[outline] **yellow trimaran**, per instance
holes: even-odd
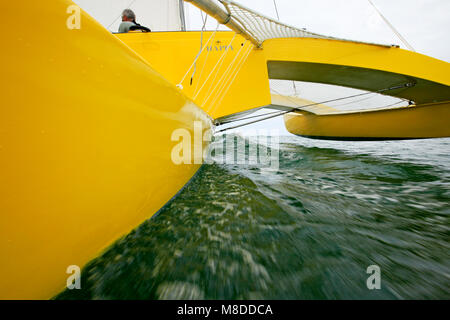
[[[182,128],[194,133],[194,121],[202,122],[203,133],[214,127],[214,120],[265,106],[295,107],[306,103],[270,94],[269,79],[299,80],[344,86],[372,91],[405,85],[384,94],[414,101],[415,105],[384,110],[344,113],[325,107],[292,112],[284,116],[287,129],[294,134],[327,139],[429,138],[450,136],[450,67],[448,63],[396,47],[356,42],[317,36],[295,36],[283,25],[262,41],[235,12],[237,5],[226,0],[227,11],[206,0],[190,1],[234,31],[203,32],[204,43],[211,40],[196,62],[204,71],[190,84],[190,76],[185,76],[198,52],[201,32],[167,32],[112,34],[84,12],[81,13],[81,28],[67,28],[68,8],[74,4],[69,0],[4,2],[0,7],[5,14],[2,18],[3,49],[1,58],[3,77],[0,116],[0,169],[1,185],[0,208],[0,299],[49,299],[65,288],[68,265],[83,266],[114,242],[157,212],[189,181],[201,164],[174,164],[170,156],[175,143],[171,139],[173,131]],[[201,148],[209,147],[206,141]]]

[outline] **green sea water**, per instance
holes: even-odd
[[[450,139],[417,140],[385,142],[338,142],[310,140],[292,136],[280,137],[278,167],[213,163],[205,165],[184,189],[154,217],[145,222],[86,266],[81,273],[81,290],[65,290],[56,299],[450,299]],[[377,265],[380,269],[381,289],[369,290],[366,284],[368,278],[367,267]],[[257,141],[246,141],[247,147]],[[222,143],[222,136],[214,143]]]

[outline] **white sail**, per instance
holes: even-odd
[[[116,33],[121,22],[121,14],[124,9],[129,8],[135,12],[137,22],[142,25],[148,27],[153,31],[176,31],[185,30],[184,13],[183,0],[93,0],[72,0],[109,30]]]

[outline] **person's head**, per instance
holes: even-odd
[[[125,9],[122,13],[122,21],[127,21],[134,22],[136,18],[135,13],[130,9]]]

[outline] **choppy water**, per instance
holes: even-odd
[[[281,137],[279,169],[249,165],[215,164],[205,165],[187,187],[156,216],[147,221],[88,265],[82,272],[82,290],[65,291],[56,298],[65,299],[423,299],[450,299],[450,139],[420,140],[385,142],[328,142],[292,137]],[[371,265],[379,265],[381,272],[381,290],[368,290],[366,268]]]

